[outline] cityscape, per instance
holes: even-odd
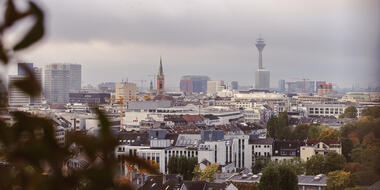
[[[186,54],[158,53],[148,55],[153,61],[148,66],[141,60],[139,73],[132,68],[134,63],[120,68],[111,61],[98,67],[96,71],[86,63],[73,61],[78,54],[68,55],[69,59],[52,59],[55,54],[41,46],[46,53],[42,59],[40,53],[26,53],[14,58],[17,54],[6,51],[1,41],[4,28],[12,25],[14,21],[5,21],[0,28],[0,62],[4,63],[0,91],[1,99],[0,124],[0,182],[0,189],[27,189],[25,184],[44,189],[50,189],[64,183],[63,189],[147,189],[178,190],[205,189],[210,190],[267,189],[331,190],[346,189],[353,190],[380,189],[380,84],[378,72],[380,57],[360,58],[359,63],[373,59],[376,65],[369,64],[368,72],[361,68],[351,80],[345,80],[351,76],[346,70],[358,68],[352,64],[331,63],[331,67],[316,63],[301,67],[286,61],[274,63],[278,46],[272,31],[267,33],[260,31],[244,40],[251,46],[243,46],[249,57],[248,64],[238,64],[240,58],[234,54],[234,63],[196,64],[172,63]],[[11,16],[3,18],[22,18],[14,7],[13,0],[9,1],[3,5]],[[30,2],[30,11],[24,14],[36,14],[37,20],[41,18],[38,6]],[[302,47],[287,56],[302,57]],[[224,10],[217,3],[213,2],[216,12]],[[91,41],[98,48],[107,51],[97,41]],[[104,59],[104,55],[92,54],[95,59]],[[136,51],[132,59],[145,56]],[[121,70],[130,68],[131,73],[123,75]],[[322,60],[316,52],[310,59]],[[187,57],[191,63],[202,58]],[[45,1],[47,10],[56,8]],[[370,1],[369,5],[380,5],[378,1]],[[22,180],[24,175],[36,180]],[[127,9],[139,9],[140,4],[130,3],[137,7]],[[32,46],[24,42],[19,46]],[[39,141],[51,137],[52,141]],[[81,45],[72,43],[74,49]],[[209,55],[205,53],[203,58],[207,60]],[[48,149],[57,152],[48,154]],[[17,45],[11,51],[17,52]],[[195,47],[194,56],[198,53]],[[220,56],[228,53],[220,52]]]

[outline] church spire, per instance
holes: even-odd
[[[160,55],[160,62],[159,71],[159,75],[161,76],[165,75],[163,73],[162,61],[162,58]]]

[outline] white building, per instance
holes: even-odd
[[[319,154],[321,155],[325,155],[329,152],[335,152],[339,154],[342,154],[342,147],[340,142],[335,140],[308,140],[305,145],[300,147],[300,157],[302,161],[306,161],[310,159],[313,155]]]
[[[207,95],[210,96],[216,95],[217,92],[225,88],[222,86],[224,85],[224,81],[219,80],[215,80],[213,81],[207,81]]]
[[[344,110],[349,106],[342,104],[308,104],[305,106],[307,110],[307,115],[310,116],[333,116],[337,118],[342,114],[344,113]]]

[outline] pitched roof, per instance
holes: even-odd
[[[183,184],[186,188],[188,190],[203,190],[207,183],[208,182],[202,181],[184,181]]]
[[[274,139],[272,138],[267,138],[265,139],[254,139],[249,141],[249,144],[262,144],[273,145],[274,141]]]
[[[322,142],[328,145],[333,144],[340,144],[340,141],[339,140],[335,140],[321,139],[323,140],[315,139],[309,139],[311,140],[307,140],[306,144],[308,145],[312,145],[317,144],[320,142]]]
[[[184,115],[183,118],[188,122],[202,121],[204,119],[199,115]]]

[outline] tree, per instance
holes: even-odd
[[[318,139],[321,132],[323,131],[324,127],[325,126],[317,125],[310,125],[308,132],[308,139]]]
[[[357,116],[357,110],[355,106],[351,106],[347,107],[344,111],[344,113],[339,117],[344,118],[356,118]]]
[[[268,162],[267,158],[266,158],[263,156],[258,156],[255,160],[255,162],[253,166],[252,165],[252,169],[253,173],[260,173],[262,169],[266,166]]]
[[[280,189],[285,190],[297,190],[298,188],[298,178],[295,172],[291,167],[284,165],[280,165],[278,168],[280,179],[279,186],[280,184]]]
[[[265,167],[262,173],[263,173],[260,180],[259,187],[260,190],[280,190],[280,176],[279,172],[277,168],[274,164],[270,164]]]
[[[380,106],[375,106],[371,107],[366,107],[366,108],[362,110],[362,116],[372,116],[374,118],[379,118],[380,116]]]
[[[330,152],[326,154],[324,164],[326,171],[329,172],[337,170],[342,170],[344,168],[346,161],[346,160],[343,155],[341,155],[335,152]]]
[[[338,130],[329,128],[327,128],[323,130],[319,135],[318,139],[329,140],[337,140],[339,136],[340,135]]]
[[[351,179],[350,172],[347,172],[339,170],[337,171],[329,172],[327,178],[327,190],[341,190],[353,186],[352,183]]]
[[[193,173],[194,169],[198,162],[197,158],[193,157],[189,158],[187,158],[184,156],[179,156],[181,157],[175,156],[171,156],[168,162],[168,168],[169,174],[182,174],[185,180],[191,180],[193,177]]]
[[[306,174],[309,175],[316,175],[325,173],[326,170],[325,169],[324,170],[325,166],[324,156],[319,154],[315,154],[317,155],[313,155],[306,163]]]
[[[299,140],[303,140],[307,139],[308,135],[308,133],[310,126],[307,124],[301,124],[296,126],[293,132],[293,139]]]
[[[273,115],[272,115],[267,122],[267,133],[268,137],[270,137],[275,138],[276,132],[278,129],[278,120],[277,116]]]
[[[305,163],[298,157],[294,157],[296,158],[288,159],[287,159],[280,161],[280,165],[283,166],[285,166],[292,169],[297,175],[301,175],[305,173]]]
[[[215,179],[215,175],[218,171],[219,166],[218,163],[214,163],[209,165],[202,171],[199,168],[199,166],[195,168],[199,169],[197,170],[199,171],[194,171],[195,175],[197,173],[199,173],[199,180],[203,180],[209,182],[213,182]]]

